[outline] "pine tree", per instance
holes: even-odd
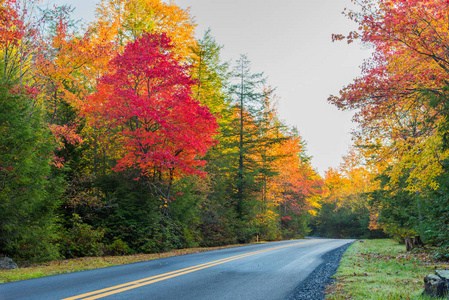
[[[263,111],[263,100],[271,95],[272,91],[264,89],[266,79],[262,73],[251,73],[251,69],[250,62],[246,55],[241,55],[235,66],[233,73],[233,83],[230,87],[230,92],[234,100],[234,104],[231,108],[234,113],[233,125],[227,135],[233,137],[234,146],[237,156],[237,165],[235,171],[236,175],[235,196],[237,203],[237,214],[242,221],[246,216],[250,214],[250,203],[247,203],[255,189],[255,179],[258,167],[255,159],[255,155],[259,145],[259,128],[257,120],[257,116]]]
[[[33,90],[23,85],[16,85],[6,79],[2,71],[0,77],[0,221],[0,253],[12,256],[18,259],[35,260],[42,260],[57,256],[57,249],[51,245],[51,239],[53,234],[54,214],[61,191],[59,178],[52,175],[51,165],[54,147],[48,130],[42,121],[42,117],[39,111],[32,105]]]
[[[197,81],[196,85],[192,86],[192,92],[194,97],[203,104],[207,106],[213,114],[219,114],[222,118],[229,103],[225,88],[229,78],[229,74],[228,70],[229,64],[221,62],[220,57],[220,52],[223,46],[217,44],[209,29],[205,33],[202,39],[197,41],[196,46],[192,49],[193,57],[191,63],[193,67],[192,78],[196,79]]]

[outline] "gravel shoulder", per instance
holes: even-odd
[[[297,287],[292,294],[287,297],[286,300],[295,300],[299,299],[304,300],[320,300],[326,298],[325,290],[327,286],[332,284],[334,280],[332,277],[336,272],[340,264],[340,261],[344,253],[352,243],[348,243],[340,247],[329,252],[322,256],[323,262],[299,285]]]

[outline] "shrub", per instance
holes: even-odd
[[[103,255],[104,246],[102,242],[105,231],[104,229],[95,229],[91,226],[80,221],[78,216],[74,214],[74,223],[72,228],[68,229],[62,229],[60,234],[59,243],[61,254],[66,258],[70,258],[88,256],[98,256]]]
[[[127,255],[132,254],[133,251],[132,250],[126,243],[119,238],[116,238],[111,244],[106,246],[106,254],[111,255]]]

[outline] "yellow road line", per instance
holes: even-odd
[[[313,242],[318,240],[312,240],[304,242],[281,246],[255,251],[226,258],[199,265],[170,272],[122,284],[103,289],[98,290],[75,296],[63,299],[64,300],[77,300],[79,299],[90,300],[102,298],[107,296],[119,293],[147,285],[161,281],[193,272],[239,259],[250,256],[266,252]]]
[[[223,259],[207,263],[191,267],[174,271],[142,279],[115,286],[108,288],[103,289],[80,295],[68,298],[62,299],[65,300],[73,300],[80,299],[84,297],[104,292],[116,289],[127,286],[141,283],[150,280],[175,274],[187,271],[201,267],[206,267],[209,265],[215,263],[226,262],[231,258],[226,258],[224,259]],[[238,255],[244,257],[245,254],[241,254],[243,255]],[[239,259],[240,257],[235,256]]]

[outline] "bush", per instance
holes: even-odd
[[[238,221],[235,222],[235,227],[234,231],[236,235],[238,244],[239,243],[248,243],[254,241],[258,233],[258,228],[248,222],[238,220]]]
[[[115,239],[114,240],[111,244],[106,246],[106,252],[105,254],[116,256],[119,255],[127,255],[132,254],[133,251],[132,250],[126,243],[119,238]]]
[[[145,238],[145,243],[139,247],[138,252],[145,253],[156,253],[168,251],[174,249],[180,249],[185,247],[185,240],[183,234],[183,230],[180,224],[168,217],[163,217],[158,223],[154,224],[154,226]]]
[[[95,229],[91,226],[80,221],[76,214],[74,216],[75,221],[72,228],[68,229],[62,229],[59,240],[60,252],[66,258],[70,258],[88,256],[98,256],[103,255],[104,246],[102,242],[105,231],[104,229]]]

